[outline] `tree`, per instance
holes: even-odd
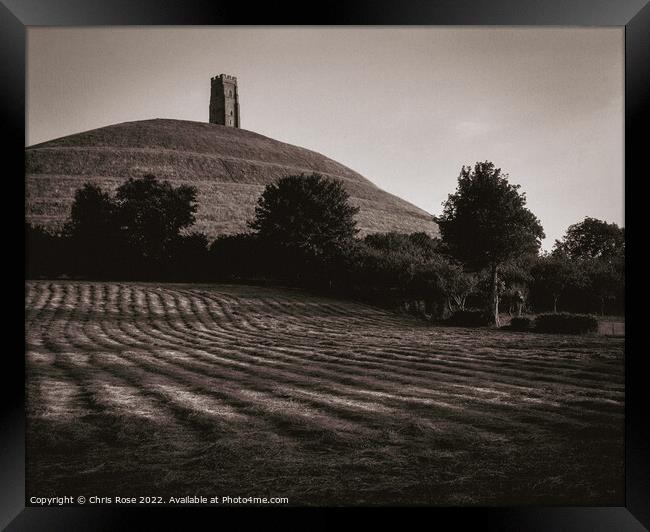
[[[530,292],[529,287],[533,279],[531,274],[531,270],[538,257],[537,253],[525,253],[503,264],[499,271],[499,278],[503,283],[503,291],[499,290],[500,304],[508,309],[508,313],[512,316],[514,311],[520,317],[527,304],[528,298]]]
[[[275,183],[267,185],[259,200],[255,210],[255,218],[250,224],[256,235],[276,251],[276,260],[285,273],[292,273],[299,277],[305,268],[328,268],[332,261],[349,246],[357,232],[355,218],[358,208],[349,204],[349,195],[339,181],[325,178],[317,174],[308,175],[301,174],[281,178]]]
[[[66,231],[75,236],[88,236],[96,239],[104,233],[115,228],[115,220],[116,206],[110,195],[94,184],[86,183],[82,188],[76,191],[74,201],[71,208],[70,219],[66,226]]]
[[[408,234],[393,232],[385,233],[373,233],[365,236],[364,242],[374,248],[383,251],[393,251],[406,254],[427,257],[433,256],[437,251],[439,240],[431,237],[427,234],[422,232],[416,232]]]
[[[573,261],[585,276],[584,286],[597,300],[600,313],[604,315],[607,302],[618,299],[622,302],[624,287],[625,237],[625,230],[614,223],[610,223],[586,216],[583,221],[570,226],[562,240],[555,242],[554,254],[563,253]]]
[[[180,231],[192,225],[195,220],[197,189],[186,185],[174,187],[167,181],[159,182],[152,174],[139,179],[130,178],[117,189],[116,196],[117,215],[121,233],[129,253],[146,269],[159,267],[171,259],[172,252],[180,236]]]
[[[607,301],[611,301],[618,298],[622,299],[625,283],[624,260],[622,256],[606,260],[600,258],[584,259],[580,261],[580,267],[584,269],[590,292],[595,295],[599,303],[599,310],[601,315],[605,315],[605,310]]]
[[[82,273],[94,275],[104,275],[112,269],[116,256],[116,248],[119,238],[119,223],[117,219],[117,206],[113,199],[110,195],[94,184],[86,183],[81,189],[77,190],[71,209],[70,217],[64,228],[64,234],[69,237],[72,248],[73,262],[75,262],[75,269]]]
[[[563,239],[555,242],[555,249],[573,259],[589,259],[600,258],[610,260],[625,254],[625,231],[616,224],[589,217],[585,217],[583,221],[569,226]]]
[[[553,300],[553,312],[557,314],[558,306],[558,301],[564,293],[568,286],[580,286],[584,283],[582,269],[565,254],[561,252],[556,252],[540,256],[533,268],[532,273],[534,280],[534,288],[537,293],[542,294],[549,294]]]
[[[490,162],[476,162],[474,168],[463,166],[459,175],[457,189],[443,204],[443,213],[436,220],[440,228],[443,241],[451,255],[462,261],[471,269],[489,268],[491,280],[490,314],[492,323],[499,327],[499,269],[503,264],[524,254],[537,252],[545,235],[539,221],[526,206],[525,194],[519,192],[520,186],[508,183],[508,175],[503,173]]]
[[[448,308],[450,312],[462,311],[466,310],[466,304],[467,298],[475,292],[478,285],[479,280],[477,275],[469,272],[465,272],[461,265],[446,261],[440,263],[437,271],[438,275],[438,281],[441,291],[445,295]]]
[[[96,185],[86,184],[76,193],[69,220],[64,230],[70,241],[70,248],[78,273],[93,276],[131,277],[136,276],[159,277],[167,275],[177,276],[183,272],[189,272],[192,268],[176,259],[183,255],[196,258],[207,252],[207,242],[202,235],[182,235],[181,231],[193,224],[196,207],[196,188],[183,185],[175,188],[169,182],[158,182],[154,176],[149,175],[139,179],[130,179],[121,185],[113,197]],[[192,275],[198,275],[198,270],[194,269]]]
[[[465,303],[467,287],[463,283],[464,279],[453,278],[461,268],[450,269],[449,259],[436,251],[440,242],[423,233],[404,234],[391,232],[370,234],[346,250],[343,262],[339,270],[340,286],[347,286],[347,294],[352,293],[380,304],[394,307],[398,305],[404,309],[443,318],[455,302]]]
[[[70,272],[70,263],[69,237],[57,231],[52,231],[40,226],[25,222],[25,254],[26,278],[32,279],[37,278],[52,278]]]

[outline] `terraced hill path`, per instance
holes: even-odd
[[[298,291],[233,285],[166,285],[122,283],[37,281],[26,284],[27,494],[42,496],[61,494],[105,495],[224,496],[289,497],[289,504],[545,504],[623,505],[624,366],[622,338],[554,336],[478,329],[437,327],[360,304],[307,295]]]
[[[222,235],[246,232],[259,198],[265,187],[284,176],[317,173],[327,178],[340,180],[350,196],[350,202],[359,208],[356,218],[360,236],[373,233],[395,231],[403,233],[424,232],[433,237],[440,233],[431,215],[415,205],[381,189],[359,173],[317,152],[282,142],[251,131],[214,124],[170,119],[149,119],[115,124],[70,135],[25,148],[26,196],[26,221],[53,230],[60,230],[69,216],[75,193],[84,183],[90,182],[112,192],[129,178],[140,178],[149,173],[176,186],[183,185],[195,186],[198,190],[196,221],[191,230],[204,233],[210,241]]]

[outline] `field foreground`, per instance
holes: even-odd
[[[623,339],[599,336],[572,337],[476,329],[435,327],[365,305],[312,296],[291,290],[227,285],[171,285],[75,282],[28,282],[26,286],[27,496],[221,496],[286,497],[295,505],[423,504],[434,505],[493,505],[544,504],[624,506],[624,390]]]

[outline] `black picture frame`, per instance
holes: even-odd
[[[6,218],[5,229],[16,227],[24,220],[24,176],[26,26],[163,25],[416,25],[625,26],[625,152],[626,198],[633,199],[634,183],[648,176],[643,159],[647,150],[650,97],[650,6],[646,0],[455,0],[425,1],[358,0],[337,4],[280,4],[271,2],[253,8],[247,4],[217,0],[2,0],[0,7],[0,48],[3,92],[1,98],[4,137],[5,200],[2,210]],[[626,347],[626,485],[625,506],[612,508],[539,507],[513,508],[436,508],[417,510],[427,512],[426,523],[439,525],[453,520],[455,530],[467,526],[499,530],[634,531],[650,527],[650,436],[649,391],[643,366],[644,350],[632,353],[629,339],[636,334],[640,317],[629,311],[635,279],[632,256],[637,252],[633,241],[642,237],[642,225],[630,226],[631,206],[626,209],[627,266]],[[147,519],[147,529],[169,528],[184,523],[190,511],[212,519],[213,515],[225,509],[175,509],[79,507],[71,508],[25,508],[24,480],[24,348],[24,316],[17,311],[5,321],[6,331],[18,344],[3,350],[2,416],[0,420],[0,526],[12,530],[126,530],[133,519]],[[24,307],[24,294],[19,283],[7,282],[15,287],[3,294]],[[24,244],[19,244],[22,259],[8,258],[5,262],[24,266]],[[257,509],[235,510],[241,518],[258,513]],[[278,519],[291,509],[274,509]]]

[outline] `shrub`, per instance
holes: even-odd
[[[456,312],[445,321],[446,324],[456,326],[465,326],[469,327],[484,326],[489,323],[489,318],[484,310],[461,310]]]
[[[241,233],[233,235],[221,235],[210,245],[209,252],[210,266],[216,279],[249,278],[254,278],[267,273],[272,273],[272,266],[269,262],[263,244],[253,233]]]
[[[532,319],[525,317],[516,317],[511,319],[510,324],[510,329],[517,331],[529,331],[532,327]]]
[[[535,327],[537,331],[551,333],[579,334],[598,331],[598,321],[594,316],[581,314],[561,313],[548,313],[538,315],[535,320]]]
[[[70,246],[69,238],[61,234],[48,231],[42,227],[25,223],[26,278],[32,279],[41,278],[51,278],[71,273]]]

